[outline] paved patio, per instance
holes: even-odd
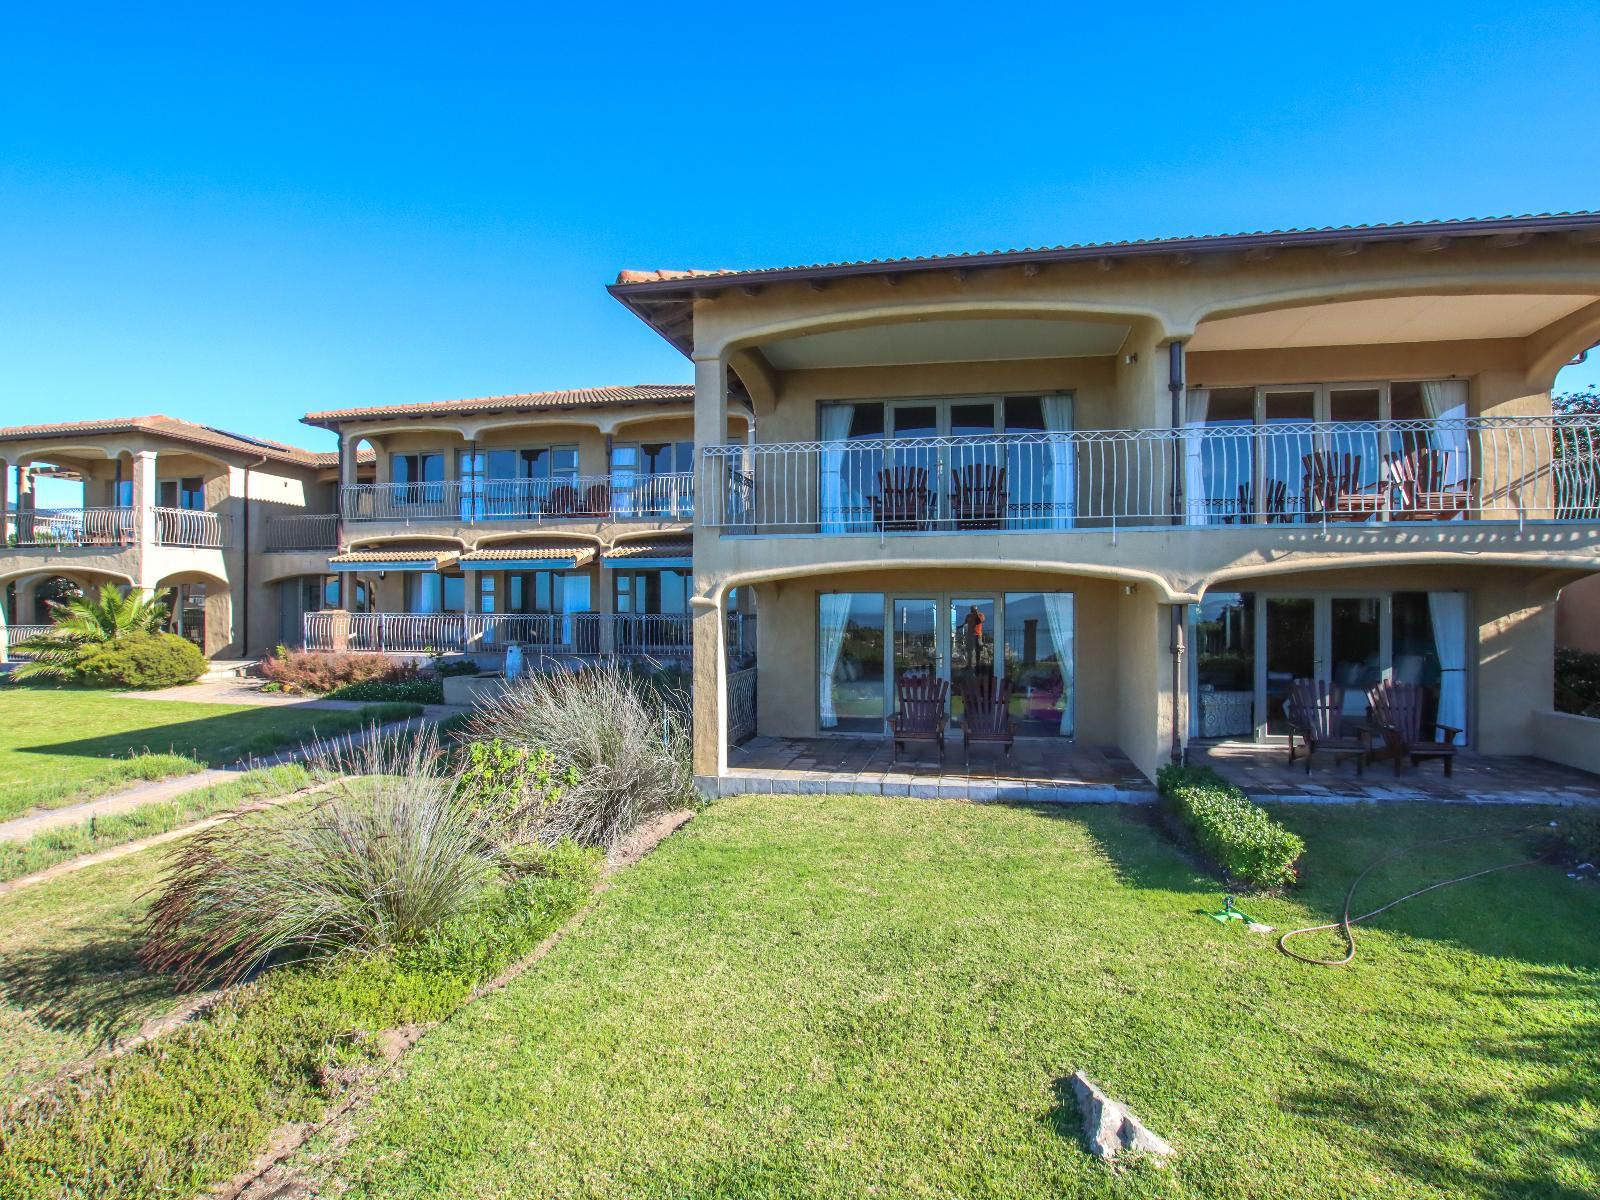
[[[1330,757],[1319,754],[1308,777],[1302,756],[1290,767],[1285,746],[1240,742],[1191,743],[1190,762],[1209,765],[1257,801],[1341,803],[1419,800],[1450,803],[1570,805],[1600,803],[1600,777],[1532,757],[1478,755],[1464,751],[1457,755],[1452,778],[1445,778],[1441,762],[1432,761],[1415,768],[1406,763],[1397,778],[1390,761],[1371,764],[1358,777],[1354,763],[1337,763]]]
[[[722,777],[697,781],[707,794],[727,796],[749,792],[886,795],[983,801],[1088,802],[1146,802],[1155,798],[1154,786],[1119,750],[1084,746],[1049,738],[1018,738],[1009,762],[998,748],[980,747],[973,751],[970,768],[963,766],[959,735],[951,739],[942,767],[932,745],[913,744],[898,764],[891,761],[891,745],[886,738],[842,736],[804,739],[760,736],[729,750],[729,769]]]

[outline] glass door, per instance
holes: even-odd
[[[964,688],[971,686],[992,691],[996,673],[995,647],[997,600],[993,594],[973,597],[953,597],[949,604],[951,703],[952,719],[958,721],[962,714]]]
[[[930,598],[895,598],[892,603],[893,672],[889,684],[891,691],[900,677],[910,674],[937,677],[943,675],[938,616],[939,601]]]
[[[923,528],[938,517],[942,492],[940,454],[936,447],[928,445],[910,447],[897,444],[909,439],[931,439],[940,436],[940,406],[927,402],[907,402],[888,405],[887,456],[884,501],[887,512],[896,519],[888,523],[898,528]]]
[[[1257,737],[1286,737],[1289,731],[1284,708],[1293,679],[1317,679],[1344,689],[1343,715],[1349,723],[1361,722],[1367,711],[1366,692],[1388,676],[1392,659],[1392,625],[1389,615],[1390,599],[1385,595],[1326,595],[1318,596],[1265,596],[1260,602],[1257,690]]]
[[[1327,630],[1328,653],[1323,657],[1330,665],[1328,682],[1345,689],[1343,714],[1348,721],[1359,722],[1365,717],[1367,709],[1366,692],[1386,676],[1385,664],[1390,661],[1389,622],[1383,619],[1386,598],[1374,596],[1351,597],[1335,596],[1325,599],[1327,617],[1319,621]]]
[[[1256,656],[1260,667],[1257,683],[1259,721],[1257,736],[1287,737],[1290,730],[1284,710],[1292,681],[1298,678],[1318,678],[1322,661],[1317,656],[1317,601],[1310,597],[1269,596],[1264,598],[1262,619],[1256,625],[1265,644]]]

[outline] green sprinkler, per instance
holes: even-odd
[[[1235,907],[1234,898],[1230,895],[1224,895],[1223,900],[1223,907],[1221,911],[1209,914],[1210,918],[1224,925],[1234,921],[1241,921],[1249,925],[1255,925],[1260,924],[1251,917]]]

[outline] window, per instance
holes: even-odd
[[[614,572],[614,612],[625,615],[666,614],[684,614],[688,612],[688,598],[691,587],[690,572],[674,569]]]
[[[590,577],[581,572],[535,571],[510,573],[507,578],[507,611],[517,613],[572,613],[592,611]]]
[[[825,731],[882,733],[885,713],[885,596],[880,593],[835,593],[820,596],[818,621],[819,639],[819,726]]]
[[[428,614],[444,612],[463,612],[465,608],[465,579],[463,575],[443,575],[433,572],[413,572],[407,574],[407,611],[416,614]]]
[[[444,455],[439,452],[419,452],[393,455],[390,459],[391,481],[400,487],[395,488],[394,503],[399,506],[442,503],[444,495]]]
[[[1004,676],[1012,683],[1012,707],[1018,734],[1072,736],[1075,727],[1074,682],[1075,598],[1072,593],[1025,592],[1004,594]]]

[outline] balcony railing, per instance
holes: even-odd
[[[1600,417],[1582,416],[1216,426],[1183,429],[1078,431],[1073,433],[714,446],[702,451],[698,517],[707,526],[740,533],[794,532],[858,533],[1097,528],[1121,525],[1323,524],[1332,521],[1543,520],[1600,519]]]
[[[266,551],[273,552],[312,551],[336,548],[339,518],[336,514],[310,514],[270,518],[266,525]]]
[[[689,657],[693,651],[692,619],[689,614],[614,614],[612,618],[615,653],[631,656],[664,657]]]
[[[314,650],[342,650],[389,653],[433,653],[495,651],[513,643],[540,648],[550,653],[575,654],[598,654],[600,613],[547,614],[448,614],[348,613],[325,611],[304,614],[304,647]]]
[[[412,523],[486,523],[508,520],[534,524],[589,519],[660,521],[689,521],[693,515],[693,473],[647,475],[567,476],[544,479],[478,479],[417,483],[364,484],[345,486],[341,492],[341,512],[346,521],[398,521]]]
[[[158,545],[206,548],[222,548],[232,527],[228,517],[206,510],[160,507],[153,508],[155,522],[155,540]]]
[[[7,543],[18,546],[59,546],[66,547],[99,546],[123,547],[133,544],[137,533],[136,510],[130,507],[100,507],[67,509],[22,509],[7,516]]]
[[[8,625],[4,627],[4,639],[6,650],[11,657],[18,658],[30,657],[27,652],[21,652],[16,649],[18,644],[30,638],[47,633],[54,627],[50,625],[33,624],[29,625]]]

